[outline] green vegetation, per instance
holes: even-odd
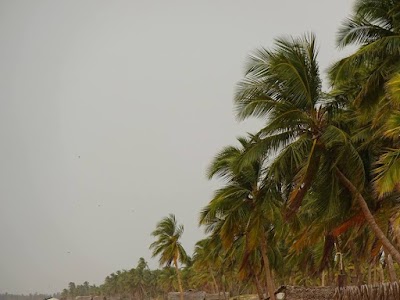
[[[159,222],[155,231],[152,232],[152,235],[158,239],[150,245],[150,249],[153,249],[153,257],[160,255],[160,265],[165,265],[168,267],[173,263],[175,268],[180,294],[180,299],[183,300],[183,290],[178,262],[185,263],[188,259],[185,251],[180,242],[180,239],[183,233],[184,229],[183,225],[178,225],[175,216],[171,214]]]
[[[200,214],[200,226],[204,227],[207,237],[197,243],[192,258],[188,258],[179,241],[183,231],[172,214],[160,222],[153,233],[156,240],[150,247],[154,256],[160,256],[160,265],[166,265],[165,269],[150,271],[142,259],[135,269],[110,275],[96,293],[129,297],[137,295],[142,299],[165,295],[172,290],[193,288],[215,293],[226,292],[233,294],[257,293],[261,299],[267,293],[274,299],[273,291],[278,284],[314,285],[357,284],[398,280],[400,259],[400,62],[400,1],[386,0],[357,0],[352,18],[344,22],[339,30],[338,45],[342,47],[352,44],[360,46],[355,53],[333,64],[329,71],[330,89],[323,92],[317,57],[316,37],[311,34],[298,38],[279,38],[272,49],[259,49],[250,56],[244,77],[238,84],[234,100],[237,118],[241,120],[253,117],[262,119],[265,125],[257,132],[238,139],[238,146],[227,146],[216,155],[208,170],[208,178],[223,178],[223,184]],[[179,269],[178,261],[186,265]]]
[[[42,294],[35,293],[35,294],[24,295],[20,295],[4,293],[0,293],[0,300],[42,300],[50,297],[50,295]],[[59,297],[60,295],[58,294],[54,294],[53,297]]]

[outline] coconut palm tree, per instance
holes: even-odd
[[[355,90],[356,94],[355,103],[364,108],[370,107],[378,103],[386,82],[394,73],[398,72],[400,65],[400,2],[396,0],[357,0],[355,3],[352,16],[343,22],[338,34],[337,41],[339,47],[345,47],[349,45],[357,45],[361,47],[353,54],[335,63],[331,71],[333,83],[336,85],[349,82],[349,78],[357,79],[361,79],[363,84],[358,86]]]
[[[215,158],[211,164],[208,173],[209,179],[215,176],[225,178],[229,182],[222,188],[216,192],[214,197],[201,213],[200,224],[207,226],[209,231],[220,235],[222,243],[226,249],[232,247],[233,243],[239,239],[244,237],[244,252],[242,266],[247,263],[249,257],[254,250],[260,251],[264,268],[266,287],[271,299],[275,299],[275,288],[268,256],[269,249],[268,242],[268,237],[273,236],[279,223],[277,219],[280,196],[274,185],[270,185],[268,180],[264,179],[264,172],[266,157],[262,156],[239,170],[238,164],[242,154],[253,143],[254,135],[249,138],[239,138],[240,147],[225,147]]]
[[[143,299],[149,298],[148,295],[148,289],[150,284],[151,274],[151,273],[148,267],[147,263],[143,257],[141,257],[138,262],[136,268],[130,271],[133,284],[134,284],[134,293],[138,298]]]
[[[213,257],[210,250],[211,246],[211,238],[209,237],[198,241],[195,245],[193,260],[193,266],[197,273],[204,273],[208,275],[207,277],[212,281],[214,293],[219,294],[219,286],[216,279],[213,261]]]
[[[366,173],[370,175],[368,185],[372,186],[371,192],[376,194],[379,199],[372,202],[388,202],[388,196],[398,193],[398,187],[400,182],[399,135],[398,131],[400,110],[400,46],[400,2],[388,0],[357,0],[354,7],[353,16],[343,23],[338,36],[338,45],[342,48],[351,44],[360,46],[356,52],[334,64],[330,71],[331,79],[336,94],[347,100],[348,104],[356,108],[353,116],[356,121],[353,138],[357,143],[363,157],[367,158],[364,162]]]
[[[380,129],[381,136],[376,138],[382,140],[381,142],[385,147],[379,151],[379,156],[374,167],[373,172],[375,176],[374,181],[374,185],[379,197],[382,197],[393,192],[400,192],[400,137],[400,72],[390,79],[386,85],[386,89],[385,96],[393,102],[397,102],[397,109],[392,110],[387,114],[385,119],[382,123]]]
[[[159,260],[160,265],[164,265],[168,267],[173,263],[176,271],[176,276],[177,276],[181,300],[183,300],[183,290],[179,267],[178,262],[185,263],[188,257],[185,250],[181,244],[180,240],[182,236],[184,229],[183,225],[178,225],[176,220],[175,215],[171,214],[169,216],[164,218],[157,224],[156,229],[152,232],[152,236],[156,237],[156,241],[151,244],[149,248],[153,250],[153,257],[158,256],[160,257]]]
[[[176,269],[173,267],[165,267],[157,272],[157,283],[163,292],[164,296],[164,298],[166,298],[168,293],[174,291],[176,291],[176,289],[179,289],[179,285],[177,283],[177,276]]]
[[[378,140],[378,147],[385,149],[379,158],[378,169],[372,171],[377,177],[375,181],[379,196],[391,191],[400,181],[400,173],[391,171],[396,168],[398,153],[392,150],[398,148],[398,143],[392,146],[391,141],[398,139],[398,133],[390,127],[399,128],[395,121],[399,119],[400,101],[400,2],[391,0],[356,0],[353,16],[343,23],[338,36],[338,46],[343,47],[353,44],[360,46],[356,52],[334,64],[330,71],[333,86],[357,106],[364,109],[359,122],[359,127],[364,127],[373,131],[370,135],[369,143],[376,145]],[[345,87],[350,87],[352,93]]]
[[[370,192],[364,162],[351,139],[353,121],[348,118],[349,110],[340,97],[332,98],[322,92],[316,58],[317,54],[315,37],[311,35],[296,39],[278,39],[274,50],[261,49],[252,55],[244,79],[239,83],[235,98],[238,118],[243,119],[253,116],[266,118],[266,126],[257,133],[258,142],[248,149],[242,160],[242,165],[246,165],[263,155],[277,155],[269,167],[267,177],[283,184],[283,192],[288,194],[286,216],[289,218],[296,214],[307,194],[324,195],[323,197],[314,197],[320,206],[336,207],[337,211],[347,211],[352,207],[351,200],[354,198],[370,227],[396,261],[400,262],[400,254],[394,247],[377,224],[367,204],[366,197]]]

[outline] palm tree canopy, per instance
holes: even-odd
[[[276,181],[289,193],[287,203],[287,217],[291,217],[298,210],[310,188],[335,191],[321,198],[319,206],[327,206],[327,201],[337,201],[339,190],[331,167],[336,166],[343,167],[345,173],[358,186],[363,187],[364,168],[361,160],[351,141],[348,129],[343,117],[342,105],[339,99],[329,96],[322,92],[317,60],[317,49],[315,36],[310,34],[300,38],[277,39],[275,48],[271,50],[262,49],[252,55],[244,79],[239,83],[235,99],[238,117],[242,119],[250,117],[263,117],[266,121],[266,125],[254,137],[252,146],[247,148],[241,159],[241,165],[245,167],[261,157],[276,155],[268,167],[268,178]]]
[[[396,36],[400,31],[400,1],[396,0],[357,0],[354,6],[354,15],[343,23],[339,31],[337,42],[339,46],[343,47],[351,44],[366,45],[387,38]],[[391,45],[390,44],[389,38],[387,46]]]
[[[319,77],[318,65],[316,61],[317,52],[314,34],[310,34],[301,38],[281,38],[276,40],[276,48],[272,50],[268,50],[263,48],[252,54],[248,63],[247,70],[244,80],[239,83],[235,97],[238,118],[243,119],[253,116],[258,117],[267,116],[281,122],[289,127],[295,124],[285,123],[285,118],[279,114],[284,110],[289,116],[296,117],[299,121],[308,119],[303,115],[314,111],[316,103],[320,100],[321,94],[321,81]]]
[[[350,79],[358,80],[351,87],[351,93],[355,95],[355,104],[363,108],[369,108],[377,105],[384,91],[386,81],[398,71],[400,67],[400,1],[396,0],[357,0],[354,7],[354,12],[352,17],[343,22],[338,34],[337,43],[339,47],[344,47],[352,44],[361,46],[355,53],[335,63],[331,68],[329,72],[332,84],[337,88],[343,89],[343,86],[348,85]]]
[[[156,241],[150,245],[150,249],[153,249],[152,257],[160,256],[159,262],[161,266],[162,265],[170,266],[174,260],[180,261],[181,263],[185,263],[188,257],[183,247],[180,242],[184,229],[184,225],[178,225],[176,220],[175,215],[171,214],[169,216],[164,218],[157,224],[156,229],[152,232],[152,236],[156,237]]]

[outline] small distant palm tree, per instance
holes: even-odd
[[[177,262],[185,263],[188,257],[183,247],[180,242],[180,239],[183,233],[184,229],[183,225],[178,225],[176,220],[175,215],[171,214],[169,216],[164,218],[157,224],[156,229],[152,232],[152,236],[156,237],[156,241],[151,244],[149,248],[153,250],[153,257],[160,256],[159,263],[168,267],[173,263],[176,270],[180,294],[180,299],[183,300],[183,291],[179,267]]]

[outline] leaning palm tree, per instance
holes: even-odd
[[[339,31],[337,42],[340,47],[351,45],[356,45],[360,48],[353,54],[339,61],[333,65],[330,71],[332,83],[337,92],[363,110],[358,116],[359,126],[365,129],[360,133],[370,137],[364,144],[373,145],[379,154],[378,168],[371,171],[376,175],[375,184],[379,196],[392,191],[400,181],[400,172],[396,172],[397,166],[400,162],[397,158],[399,153],[393,150],[398,149],[398,133],[395,128],[399,128],[399,123],[395,124],[400,114],[400,22],[400,0],[356,0],[353,12],[353,16],[344,22]]]
[[[333,65],[330,71],[331,79],[336,95],[340,96],[357,109],[353,116],[356,121],[356,129],[352,139],[357,141],[364,157],[368,157],[365,166],[367,173],[371,174],[371,191],[378,196],[380,202],[391,202],[387,199],[399,192],[400,176],[399,168],[400,164],[399,140],[400,108],[400,0],[356,0],[352,17],[345,21],[340,29],[337,42],[340,47],[351,45],[360,46],[355,53],[341,60]]]
[[[164,218],[157,224],[156,229],[152,232],[152,236],[156,237],[156,241],[151,244],[149,248],[153,250],[152,257],[160,256],[159,261],[160,265],[164,265],[168,267],[173,263],[175,268],[177,277],[181,300],[183,300],[184,295],[178,262],[185,263],[188,257],[183,247],[180,242],[184,229],[183,225],[178,225],[176,220],[175,215],[171,214],[169,216]]]
[[[278,154],[269,167],[268,178],[273,179],[282,184],[283,189],[288,195],[286,214],[288,218],[293,217],[298,211],[307,195],[324,195],[315,198],[318,206],[332,207],[340,212],[349,211],[351,208],[361,210],[368,224],[390,254],[400,263],[400,254],[378,226],[366,201],[371,193],[364,162],[351,138],[354,122],[348,118],[349,110],[340,97],[332,98],[322,92],[317,60],[317,53],[315,37],[312,35],[297,39],[278,39],[274,50],[261,49],[252,56],[244,79],[240,82],[235,98],[238,116],[241,120],[250,117],[262,117],[266,119],[266,125],[256,136],[260,140],[247,150],[242,160],[244,167],[261,156]]]

